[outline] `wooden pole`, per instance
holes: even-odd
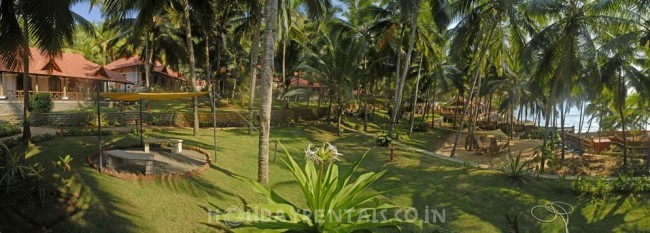
[[[143,110],[142,108],[143,102],[141,98],[139,101],[139,118],[140,135],[141,145],[144,145],[143,140]]]
[[[211,92],[212,108],[213,128],[213,137],[214,151],[214,155],[213,162],[216,162],[217,158],[217,145],[216,126],[216,97],[217,99],[216,92],[214,86],[215,85],[211,85]]]
[[[97,113],[98,133],[98,139],[99,159],[99,172],[102,173],[103,167],[103,157],[102,146],[101,127],[101,111],[99,99],[100,99],[99,90],[100,89],[96,89],[96,101]]]

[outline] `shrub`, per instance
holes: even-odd
[[[0,121],[0,137],[12,136],[13,135],[21,133],[21,129],[17,126],[4,121]]]
[[[2,145],[3,149],[2,161],[5,161],[4,166],[0,167],[0,185],[3,186],[5,194],[20,192],[27,190],[33,190],[38,189],[39,198],[43,197],[41,192],[42,186],[42,173],[44,169],[38,163],[32,164],[26,164],[26,161],[22,159],[26,155],[13,153],[6,145]]]
[[[513,157],[512,153],[509,152],[502,163],[501,170],[504,174],[510,178],[516,179],[520,179],[524,177],[531,169],[530,165],[531,161],[530,160],[526,161],[521,161],[521,152],[515,157]]]
[[[69,130],[64,130],[62,135],[61,132],[56,132],[57,136],[97,136],[97,129],[71,129]],[[103,136],[113,135],[113,131],[106,130],[102,130],[101,133],[102,137]]]
[[[153,125],[160,125],[161,123],[161,119],[155,116],[152,116],[151,119],[150,123]]]
[[[73,159],[70,155],[67,155],[63,157],[59,156],[57,161],[54,162],[54,166],[57,168],[57,172],[53,175],[59,182],[62,186],[67,187],[70,177],[70,173],[72,169],[71,163]]]
[[[647,157],[645,162],[641,161],[642,160],[632,159],[630,160],[628,165],[626,166],[620,166],[617,170],[617,174],[633,177],[645,177],[650,176],[650,160],[649,162]]]
[[[53,102],[51,97],[49,94],[45,93],[37,93],[35,94],[34,94],[30,102],[30,108],[32,112],[37,113],[48,113],[52,110],[53,106]]]
[[[420,122],[415,124],[413,130],[417,132],[428,132],[429,130],[429,125],[423,122]]]
[[[389,204],[375,205],[382,192],[368,192],[369,187],[387,171],[377,173],[369,172],[361,175],[351,182],[353,173],[367,153],[354,163],[351,169],[344,173],[339,173],[339,167],[334,163],[340,155],[334,146],[327,143],[321,147],[311,151],[311,146],[307,148],[306,157],[307,162],[304,167],[300,167],[287,152],[287,160],[283,159],[301,189],[309,209],[303,209],[281,197],[272,189],[247,177],[235,176],[250,185],[255,191],[265,196],[268,203],[262,204],[249,204],[248,207],[253,211],[246,213],[226,213],[216,216],[216,220],[228,223],[232,220],[237,220],[240,224],[234,227],[251,227],[259,229],[269,229],[296,232],[350,232],[368,230],[379,227],[396,226],[409,223],[415,224],[422,230],[421,221],[413,220],[404,220],[397,218],[387,218],[382,214],[387,210],[395,210],[401,208]]]
[[[583,194],[589,194],[598,197],[606,197],[611,193],[623,193],[621,194],[650,192],[650,180],[645,177],[629,177],[622,175],[610,180],[600,176],[598,179],[591,179],[579,177],[574,181],[573,186],[574,190]]]
[[[404,129],[403,129],[399,124],[395,126],[394,130],[392,135],[389,135],[394,139],[402,139],[408,136]]]
[[[385,133],[377,137],[376,141],[377,145],[382,146],[389,146],[391,143],[393,138],[388,135],[388,134]]]

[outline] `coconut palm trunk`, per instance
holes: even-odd
[[[210,93],[215,93],[213,92],[214,84],[211,75],[210,54],[209,49],[210,45],[209,40],[210,39],[209,34],[209,30],[205,29],[207,30],[204,30],[204,37],[205,41],[204,50],[205,61],[204,65],[205,73],[205,77],[208,82]]]
[[[618,97],[617,99],[618,103],[617,110],[618,110],[621,122],[622,133],[623,145],[623,167],[627,166],[627,160],[628,155],[626,129],[626,124],[624,111],[625,105],[625,94],[626,96],[624,85],[625,85],[624,81],[623,76],[620,72],[619,74]]]
[[[401,76],[398,70],[398,77],[395,95],[392,114],[391,123],[389,131],[389,135],[393,135],[398,119],[401,115],[400,112],[400,108],[406,76],[407,76],[410,64],[412,52],[414,48],[416,34],[418,21],[419,1],[415,4],[415,13],[412,20],[411,29],[409,40],[409,46],[406,55],[403,69],[401,71]],[[400,66],[399,62],[397,65]]]
[[[152,59],[153,53],[153,49],[151,45],[152,42],[149,33],[145,33],[145,57],[144,61],[145,77],[145,87],[150,87],[151,70],[151,66],[153,58]]]
[[[258,163],[258,181],[263,184],[267,185],[269,180],[268,169],[269,142],[272,99],[272,88],[274,52],[276,33],[275,27],[278,5],[278,0],[266,0],[265,13],[266,27],[264,31],[264,41],[262,67],[261,84],[261,92],[262,102],[260,108],[260,127],[259,140]]]
[[[29,69],[29,33],[28,20],[25,18],[23,18],[24,37],[27,43],[26,49],[24,50],[22,55],[23,65],[23,89],[24,93],[23,98],[23,129],[22,140],[25,141],[29,140],[31,138],[30,121],[30,111],[29,107],[30,103],[30,96],[29,98],[31,83],[30,84]]]
[[[562,101],[564,102],[560,103],[560,111],[562,111],[560,114],[560,127],[562,131],[562,154],[561,159],[564,160],[564,158],[566,155],[566,130],[564,129],[564,125],[566,118],[566,110],[568,107],[566,101]]]
[[[585,106],[585,102],[581,102],[580,105],[580,114],[579,118],[580,120],[577,135],[579,139],[581,137],[581,133],[584,125],[584,119],[585,115],[584,112]]]
[[[415,112],[417,111],[415,111],[417,104],[417,98],[419,89],[419,85],[420,79],[421,69],[423,58],[421,56],[418,68],[418,73],[415,87],[414,94],[413,102],[411,111],[410,124],[409,132],[409,136],[411,136],[413,131],[414,126]]]
[[[194,87],[197,83],[196,72],[196,68],[194,52],[192,39],[191,28],[190,14],[189,7],[189,0],[182,0],[183,8],[183,12],[186,42],[187,50],[189,58],[189,63],[191,82],[192,82],[191,87],[194,92],[199,91]],[[198,137],[199,133],[199,126],[198,103],[198,98],[194,97],[192,100],[193,116],[193,135]]]
[[[466,99],[466,102],[463,108],[461,123],[457,131],[451,153],[450,152],[450,157],[454,157],[458,146],[458,142],[463,128],[465,123],[465,115],[474,93],[475,88],[480,81],[480,71],[485,57],[487,53],[488,47],[494,35],[495,27],[493,27],[490,31],[489,35],[486,40],[478,59],[479,59],[475,68],[474,69],[472,77],[473,77],[473,81],[470,90]]]
[[[341,126],[343,113],[343,106],[342,99],[341,97],[337,97],[337,136],[342,136],[341,134],[342,130]]]
[[[434,81],[432,93],[431,107],[430,108],[432,121],[431,125],[431,129],[433,130],[435,126],[435,116],[436,98],[436,92],[438,79],[434,79]]]
[[[261,24],[261,17],[259,16],[259,12],[254,12],[254,21],[252,37],[252,42],[251,48],[249,74],[250,74],[249,81],[249,113],[248,117],[250,122],[254,122],[254,112],[253,110],[255,102],[256,81],[257,73],[257,68],[259,53],[259,48],[260,36],[259,36]],[[248,134],[251,135],[253,130],[253,125],[248,123]],[[255,1],[255,7],[253,7],[254,11],[259,9],[259,1]]]
[[[544,120],[545,118],[545,137],[544,135],[542,146],[544,147],[548,147],[550,132],[549,128],[551,120],[551,113],[555,111],[554,110],[553,106],[554,96],[558,87],[559,82],[559,78],[555,77],[554,76],[553,84],[552,88],[551,88],[549,97],[547,100]],[[541,157],[540,158],[540,172],[544,172],[547,154],[542,153]]]

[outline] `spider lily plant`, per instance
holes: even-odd
[[[412,219],[406,220],[395,217],[391,218],[386,217],[392,211],[405,208],[389,204],[375,205],[382,192],[373,192],[368,190],[371,184],[378,180],[386,171],[363,173],[352,182],[352,175],[368,152],[353,164],[352,168],[344,174],[339,174],[339,168],[335,162],[342,156],[334,146],[325,142],[322,147],[312,148],[310,144],[305,152],[306,162],[303,168],[297,164],[285,149],[288,156],[283,160],[285,164],[291,171],[307,202],[307,209],[302,208],[286,200],[269,188],[249,178],[238,176],[237,178],[247,183],[257,192],[265,196],[268,203],[262,204],[248,204],[249,211],[241,213],[225,213],[214,217],[218,221],[232,223],[234,219],[238,224],[234,231],[256,229],[298,232],[351,232],[382,227],[398,227],[404,224],[415,224],[418,229],[422,229],[422,221]]]

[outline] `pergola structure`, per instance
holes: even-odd
[[[141,144],[143,144],[143,132],[142,127],[143,123],[142,116],[142,100],[159,101],[193,98],[209,94],[209,92],[190,92],[168,93],[122,93],[104,92],[102,93],[98,93],[99,96],[113,100],[134,102],[139,100],[139,127]],[[100,156],[100,173],[103,167],[101,128],[101,109],[99,103],[100,98],[96,98],[98,126],[98,145]],[[213,118],[213,130],[214,156],[213,161],[216,161],[217,152],[216,131],[216,100],[215,95],[211,94],[210,96]]]

